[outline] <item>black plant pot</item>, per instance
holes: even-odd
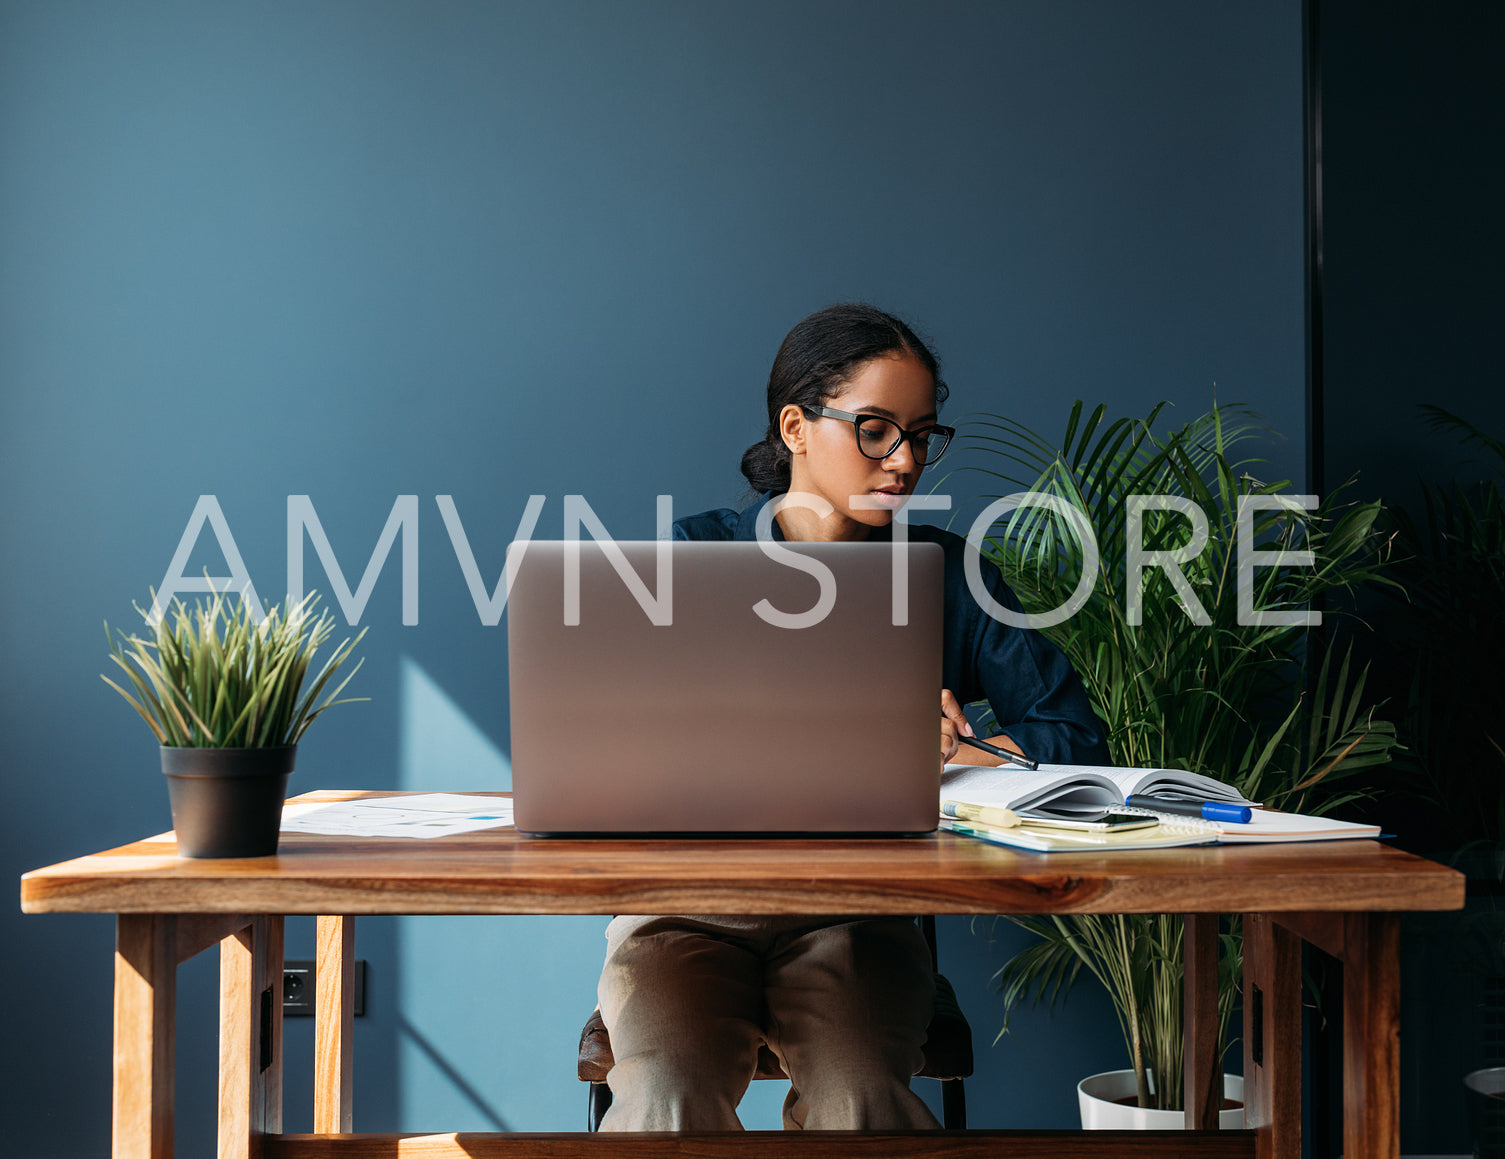
[[[235,858],[273,855],[277,850],[281,813],[289,775],[293,772],[296,745],[271,748],[161,748],[162,766],[166,778],[179,856],[192,858]]]

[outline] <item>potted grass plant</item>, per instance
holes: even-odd
[[[333,705],[363,698],[339,698],[361,661],[335,687],[329,689],[366,630],[342,642],[310,679],[315,654],[331,635],[336,621],[325,611],[315,616],[315,592],[300,601],[273,608],[258,622],[247,602],[218,593],[189,607],[175,600],[170,614],[142,611],[148,631],[145,636],[106,632],[112,662],[124,672],[129,689],[106,676],[101,677],[136,709],[158,740],[180,856],[204,858],[265,856],[276,853],[282,806],[300,738],[316,718]]]
[[[1321,606],[1326,597],[1386,581],[1384,540],[1375,527],[1380,505],[1327,498],[1309,514],[1248,502],[1281,493],[1285,482],[1262,482],[1251,473],[1259,461],[1235,457],[1261,429],[1243,408],[1220,406],[1163,436],[1154,432],[1163,404],[1143,419],[1107,420],[1103,405],[1090,413],[1077,401],[1059,442],[1004,417],[982,416],[968,436],[977,470],[1011,489],[1044,492],[1064,500],[1091,525],[1098,549],[1094,589],[1087,603],[1072,617],[1042,631],[1071,658],[1107,731],[1111,757],[1118,766],[1181,768],[1213,775],[1271,807],[1310,813],[1326,812],[1365,794],[1351,777],[1389,760],[1396,730],[1365,700],[1367,669],[1355,670],[1304,626],[1239,622],[1240,505],[1247,505],[1252,542],[1265,551],[1311,551],[1312,566],[1260,566],[1245,575],[1254,608],[1288,610]],[[1169,1125],[1182,1125],[1183,970],[1182,919],[1177,915],[1054,915],[1010,918],[1037,939],[1003,965],[996,978],[1004,999],[1003,1035],[1019,1004],[1062,999],[1084,970],[1108,991],[1122,1030],[1130,1071],[1120,1081],[1139,1109],[1177,1110]],[[1030,613],[1065,605],[1089,559],[1067,520],[1048,507],[1020,507],[984,545]],[[1138,520],[1145,550],[1182,553],[1185,594],[1160,569],[1147,569],[1137,602],[1126,589],[1129,512],[1133,496],[1171,496],[1180,508],[1141,510]],[[1241,976],[1241,931],[1236,917],[1224,920],[1219,941],[1219,1059],[1228,1047],[1227,1028]],[[1206,545],[1193,555],[1190,504],[1206,518]]]

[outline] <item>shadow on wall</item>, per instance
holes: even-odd
[[[469,1103],[473,1113],[479,1115],[493,1131],[503,1132],[512,1130],[485,1097],[451,1063],[429,1038],[399,1013],[396,1019],[405,1055],[409,1046],[416,1049],[428,1063],[456,1093]]]
[[[578,1032],[594,1004],[607,917],[426,917],[399,918],[396,947],[399,1117],[400,1131],[575,1130],[583,1124],[585,1095],[575,1075]],[[507,755],[414,658],[403,656],[400,667],[399,789],[429,791],[501,791],[511,789],[511,764]]]

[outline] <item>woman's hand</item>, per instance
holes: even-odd
[[[943,763],[952,761],[960,746],[959,735],[975,736],[975,733],[953,693],[948,689],[942,689],[941,698],[942,725],[941,732],[941,752]]]
[[[996,766],[1005,763],[1003,758],[970,746],[962,747],[959,736],[975,737],[976,733],[968,721],[958,701],[950,690],[943,688],[941,699],[942,722],[941,755],[944,763],[958,763],[988,766]],[[1017,753],[1021,749],[1008,735],[1000,733],[988,739],[990,743]]]

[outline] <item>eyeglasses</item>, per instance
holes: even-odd
[[[907,431],[890,420],[876,415],[857,414],[826,407],[804,407],[812,414],[853,423],[858,450],[867,458],[880,461],[895,453],[903,442],[908,441],[917,466],[928,466],[939,460],[955,433],[955,428],[933,424],[915,431]]]

